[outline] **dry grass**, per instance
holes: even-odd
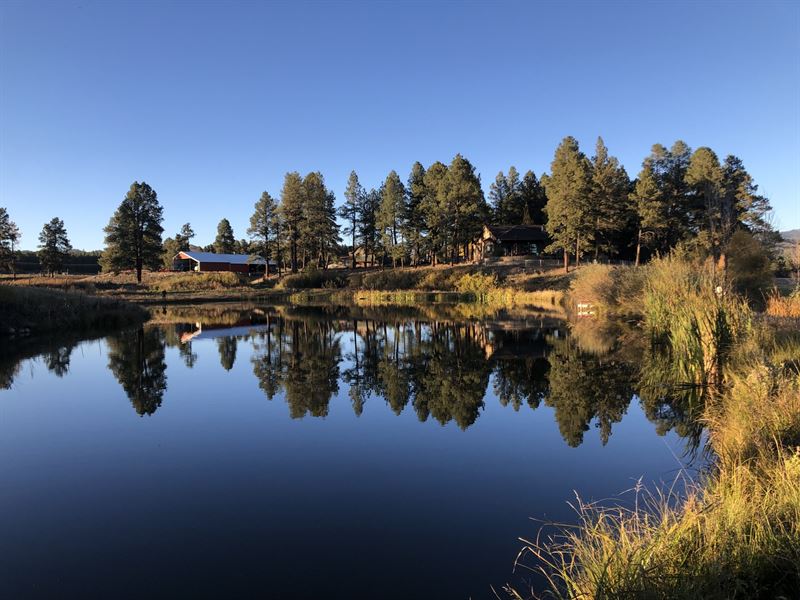
[[[787,296],[783,296],[775,290],[767,297],[767,302],[766,313],[771,316],[777,317],[796,318],[800,318],[800,290],[795,290]]]

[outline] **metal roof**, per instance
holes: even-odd
[[[183,251],[179,254],[201,263],[206,262],[236,264],[267,264],[264,258],[256,255],[240,254],[222,254],[207,252]]]

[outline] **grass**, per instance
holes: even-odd
[[[505,588],[510,599],[545,597],[577,599],[664,599],[793,598],[800,588],[800,340],[795,325],[757,319],[745,300],[726,287],[712,269],[672,257],[660,260],[632,275],[613,270],[586,270],[585,281],[577,284],[579,293],[596,292],[598,300],[610,313],[629,312],[623,290],[641,287],[639,325],[670,353],[672,373],[664,376],[707,386],[700,419],[708,434],[708,447],[714,463],[697,481],[683,481],[662,493],[646,494],[637,486],[634,507],[577,503],[578,523],[576,527],[556,526],[555,533],[526,542],[517,563],[531,567],[541,578],[545,593]]]
[[[117,299],[99,298],[81,292],[18,286],[0,285],[0,334],[31,332],[35,333],[52,331],[79,330],[119,327],[146,321],[149,314],[140,307]]]
[[[242,278],[235,273],[230,272],[208,273],[198,273],[189,272],[176,274],[172,277],[159,280],[153,286],[155,290],[169,292],[187,292],[217,290],[223,290],[240,287],[244,285]]]
[[[771,316],[777,317],[800,318],[800,290],[796,289],[787,296],[782,295],[775,290],[771,294],[767,296],[767,302],[766,313]]]

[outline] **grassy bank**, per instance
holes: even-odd
[[[563,291],[567,289],[572,275],[566,276],[554,269],[525,267],[522,261],[510,261],[489,266],[471,265],[443,265],[435,267],[308,270],[300,273],[275,277],[250,279],[231,273],[191,273],[143,272],[143,282],[137,283],[132,273],[106,273],[94,276],[38,277],[24,277],[2,280],[9,285],[83,292],[87,294],[118,298],[144,304],[233,301],[263,299],[267,301],[287,299],[294,296],[303,297],[308,293],[315,295],[336,291],[349,292],[351,296],[380,296],[385,300],[391,297],[402,298],[405,291],[419,298],[423,293],[450,295],[464,302],[477,302],[506,306],[513,306],[531,303],[551,303],[552,298],[559,302]]]
[[[140,307],[117,299],[93,297],[77,291],[67,292],[59,290],[19,286],[0,285],[0,335],[14,335],[68,330],[77,331],[119,327],[144,322],[148,317],[148,313]]]
[[[579,525],[525,545],[519,561],[534,568],[544,579],[547,597],[607,599],[792,598],[800,588],[800,341],[795,321],[756,314],[709,265],[666,258],[640,270],[609,269],[586,271],[573,285],[572,296],[595,301],[602,324],[604,315],[625,316],[671,356],[671,371],[661,374],[666,383],[697,387],[704,401],[701,419],[706,428],[712,467],[680,494],[658,493],[638,501],[634,509],[596,505],[578,505]],[[508,588],[509,598],[537,597],[535,592]]]

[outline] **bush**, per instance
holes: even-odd
[[[766,290],[771,286],[773,278],[773,272],[770,259],[763,246],[749,233],[743,230],[739,230],[733,235],[726,248],[728,264],[728,274],[737,292],[743,294],[751,301],[763,307],[764,295]]]
[[[364,274],[361,279],[361,286],[367,289],[374,290],[386,290],[384,291],[416,289],[422,276],[419,271],[403,269],[384,269],[386,270],[375,271]]]
[[[309,269],[303,272],[284,276],[277,285],[278,288],[285,289],[321,289],[319,288],[332,289],[346,287],[348,282],[346,278],[333,271],[323,271],[315,269]]]
[[[477,272],[472,274],[468,273],[461,276],[455,283],[455,288],[459,293],[469,295],[478,299],[483,299],[497,288],[497,279],[495,275],[486,273]]]
[[[167,292],[187,292],[196,291],[217,290],[238,287],[243,284],[239,274],[228,272],[198,273],[190,272],[176,275],[160,280],[155,286],[157,290]]]

